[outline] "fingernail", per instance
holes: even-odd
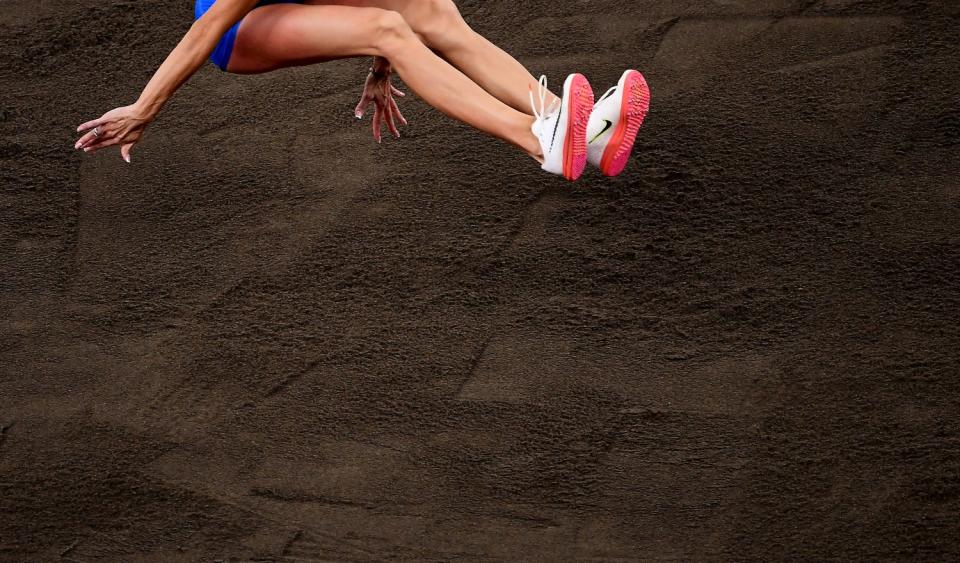
[[[124,161],[129,164],[131,163],[130,157],[124,157]]]

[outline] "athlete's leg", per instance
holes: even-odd
[[[390,10],[329,5],[276,4],[257,8],[246,16],[240,26],[228,70],[237,73],[261,73],[284,67],[362,55],[381,56],[389,59],[395,71],[409,87],[428,103],[450,116],[511,143],[533,156],[539,156],[542,151],[539,142],[531,131],[533,118],[505,105],[439,57],[420,41],[400,14]]]
[[[382,8],[399,12],[427,46],[434,50],[491,94],[513,108],[530,114],[529,88],[537,89],[537,81],[525,67],[509,54],[470,28],[452,0],[306,0],[310,4],[331,4]],[[556,97],[550,92],[546,101],[548,107]]]

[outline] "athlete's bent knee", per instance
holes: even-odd
[[[471,31],[453,0],[424,0],[420,7],[421,15],[415,20],[414,31],[421,36],[426,44],[433,48],[440,49],[449,48],[466,39],[466,34]]]
[[[450,23],[463,21],[460,12],[453,0],[423,0],[424,8],[430,12],[430,19],[443,23]]]
[[[383,55],[389,58],[390,54],[410,41],[417,39],[413,31],[403,16],[399,12],[388,10],[381,10],[374,22],[374,47]]]

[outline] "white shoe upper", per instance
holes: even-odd
[[[553,174],[562,175],[564,170],[564,148],[568,126],[566,97],[569,92],[570,77],[564,86],[564,98],[560,100],[554,100],[549,108],[545,108],[548,92],[546,75],[539,78],[538,100],[534,98],[532,88],[530,92],[530,99],[535,119],[531,129],[540,143],[543,155],[543,162],[542,169]]]
[[[588,161],[595,166],[599,166],[611,138],[621,117],[622,96],[618,85],[608,90],[594,106],[587,128],[587,149]]]

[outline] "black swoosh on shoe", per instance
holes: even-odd
[[[608,120],[604,119],[605,125],[604,129],[590,140],[589,143],[593,143],[603,135],[613,126],[613,122]]]
[[[559,124],[562,118],[563,112],[563,107],[562,105],[557,117],[551,141],[550,150],[552,152],[555,142]]]

